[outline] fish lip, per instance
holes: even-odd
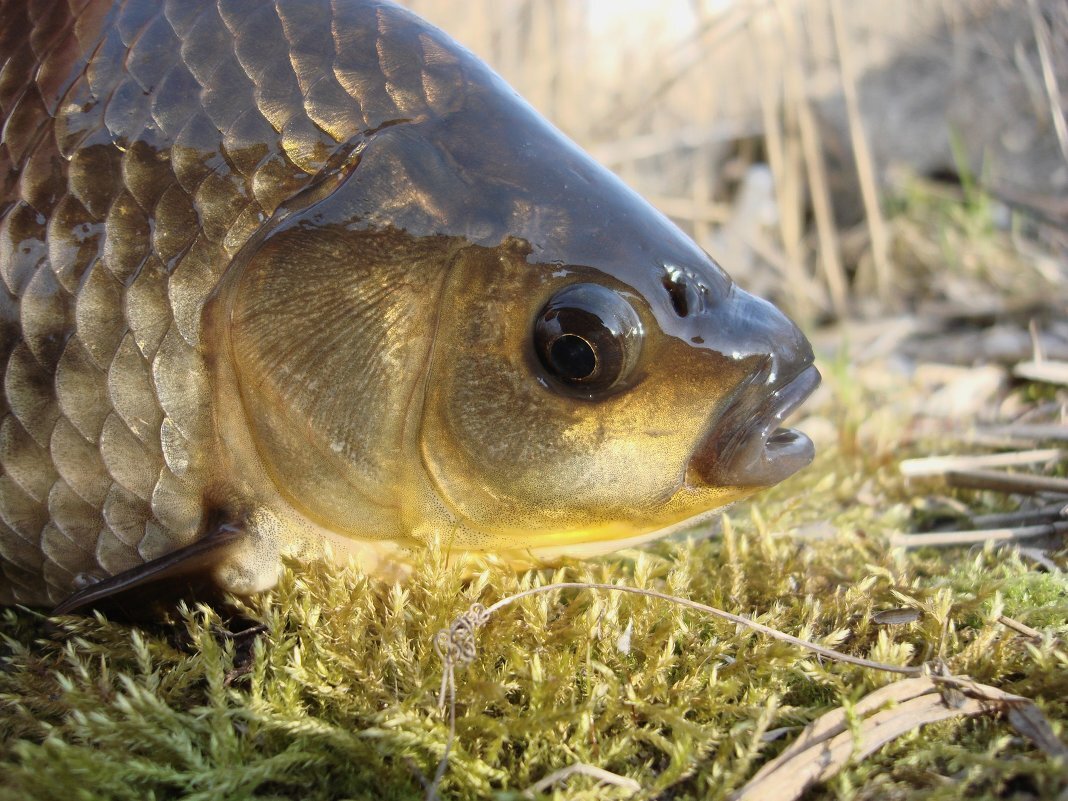
[[[810,438],[796,429],[783,428],[779,425],[804,402],[820,384],[821,376],[814,364],[808,363],[788,379],[777,383],[768,391],[766,383],[759,379],[767,377],[767,372],[759,372],[740,389],[733,401],[719,418],[710,432],[698,446],[689,464],[690,481],[699,485],[712,486],[766,487],[776,484],[811,463],[816,452]]]

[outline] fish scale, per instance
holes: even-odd
[[[399,68],[378,28],[398,10],[368,4],[344,8],[340,20],[323,14],[324,3],[164,2],[0,2],[0,110],[5,121],[0,146],[1,201],[0,274],[3,278],[4,417],[0,429],[0,603],[56,603],[93,580],[116,574],[189,543],[201,529],[211,413],[205,401],[208,375],[200,349],[201,311],[231,259],[282,204],[321,174],[337,147],[388,119],[425,112],[424,80],[391,92],[389,76]],[[322,47],[333,30],[343,30],[344,46]],[[411,33],[398,26],[402,48]]]

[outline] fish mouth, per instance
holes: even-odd
[[[815,452],[814,445],[808,436],[795,429],[781,427],[781,423],[803,403],[819,385],[822,376],[813,364],[808,364],[799,373],[767,390],[767,384],[758,380],[767,373],[760,373],[744,386],[694,453],[689,468],[700,485],[713,486],[766,487],[776,484],[812,462]]]

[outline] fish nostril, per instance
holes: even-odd
[[[687,318],[689,311],[689,306],[685,284],[682,280],[682,276],[678,274],[666,273],[662,279],[662,285],[668,294],[675,312],[680,318]]]
[[[708,306],[710,302],[710,290],[708,285],[698,276],[683,268],[671,267],[666,267],[665,272],[661,279],[661,284],[667,293],[674,311],[679,318],[684,319],[692,315],[700,315]]]

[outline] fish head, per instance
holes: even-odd
[[[820,382],[809,343],[797,326],[771,304],[742,290],[710,256],[651,206],[544,123],[522,122],[523,138],[497,116],[491,141],[520,143],[507,152],[467,151],[470,136],[453,139],[450,162],[478,164],[470,170],[484,184],[474,197],[510,187],[493,208],[510,209],[494,227],[496,239],[460,249],[443,287],[421,418],[419,449],[435,502],[446,506],[455,538],[466,547],[498,551],[516,548],[540,556],[589,555],[665,534],[790,476],[813,459],[813,443],[801,432],[781,426]]]
[[[288,499],[321,526],[349,536],[404,537],[415,543],[438,535],[456,549],[502,553],[523,559],[599,553],[665,534],[791,475],[814,458],[810,439],[780,424],[819,384],[811,347],[799,329],[773,305],[740,289],[720,266],[677,227],[531,109],[487,69],[473,66],[450,111],[385,125],[360,145],[337,188],[290,216],[252,249],[230,281],[228,323],[237,381],[259,458]],[[370,536],[369,496],[377,496],[400,522]]]

